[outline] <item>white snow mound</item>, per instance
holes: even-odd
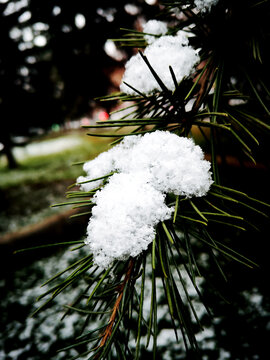
[[[85,163],[84,169],[88,175],[78,178],[78,183],[84,182],[81,186],[82,191],[90,191],[103,183],[104,179],[92,182],[86,182],[95,178],[105,176],[111,172],[115,172],[109,179],[108,183],[96,193],[93,199],[95,203],[87,230],[87,242],[93,252],[95,263],[104,268],[109,267],[114,260],[124,260],[139,255],[152,242],[155,235],[155,226],[161,221],[169,219],[174,209],[168,207],[165,203],[165,197],[167,193],[189,197],[200,197],[206,195],[212,183],[210,168],[210,163],[205,160],[201,148],[190,139],[178,136],[167,131],[157,131],[143,135],[127,136],[120,144],[101,154],[93,160]]]

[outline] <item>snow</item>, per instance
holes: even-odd
[[[94,255],[95,263],[103,268],[108,268],[115,259],[121,260],[125,260],[131,256],[135,257],[148,247],[155,235],[154,226],[160,222],[171,217],[173,209],[168,208],[164,202],[166,196],[149,184],[145,183],[144,176],[140,176],[140,172],[134,175],[122,173],[123,174],[115,174],[107,185],[100,191],[96,195],[94,199],[96,205],[93,209],[92,216],[87,229],[88,236],[86,241],[89,245]]]
[[[167,131],[156,131],[142,136],[140,135],[128,136],[118,145],[108,151],[101,154],[93,160],[85,163],[83,169],[88,174],[84,177],[82,176],[77,179],[78,183],[104,176],[113,171],[129,174],[134,174],[138,173],[144,178],[145,182],[150,183],[159,191],[166,193],[172,193],[189,197],[196,196],[205,196],[212,182],[210,170],[210,163],[203,159],[204,155],[200,147],[194,144],[193,140],[184,137],[180,137]],[[92,182],[81,184],[81,189],[85,191],[90,191],[103,183],[103,179]]]
[[[124,260],[131,256],[136,256],[146,249],[155,236],[155,227],[159,222],[170,218],[173,210],[165,205],[165,194],[170,193],[187,197],[204,196],[208,191],[212,183],[210,168],[210,163],[204,159],[203,153],[200,147],[194,144],[193,140],[175,135],[167,131],[158,131],[144,135],[128,136],[118,145],[89,162],[85,163],[84,169],[88,174],[84,177],[79,177],[77,181],[79,183],[100,177],[114,171],[107,184],[97,192],[93,199],[94,205],[88,227],[86,243],[89,244],[94,256],[95,263],[101,267],[108,268],[114,260]],[[81,184],[81,190],[89,191],[103,184],[104,179]]]
[[[79,184],[86,181],[105,176],[112,171],[114,167],[113,164],[113,153],[112,151],[109,151],[102,153],[97,157],[94,160],[87,162],[83,165],[83,170],[88,174],[87,178],[82,176],[77,179],[77,183]],[[90,191],[96,188],[102,184],[103,180],[102,179],[100,180],[94,181],[87,183],[81,185],[81,188],[85,191]]]
[[[68,136],[64,137],[36,142],[31,143],[23,147],[14,147],[14,155],[18,160],[22,160],[29,157],[48,155],[80,146],[82,142],[80,138],[76,136]]]
[[[191,74],[199,60],[199,54],[190,46],[188,46],[188,39],[184,32],[180,31],[176,36],[162,36],[146,47],[144,53],[151,65],[168,89],[172,91],[176,88],[168,66],[171,66],[175,74],[176,79],[178,83]],[[125,84],[126,83],[145,94],[150,94],[157,90],[162,90],[148,67],[142,58],[140,54],[136,54],[125,64],[125,72],[119,89],[123,92],[132,95],[137,95],[137,92],[132,89]]]
[[[203,196],[209,190],[209,180],[211,183],[211,177],[209,172],[210,162],[203,160],[204,155],[200,147],[195,145],[193,140],[175,135],[167,131],[158,131],[146,134],[143,136],[126,137],[122,145],[124,149],[122,157],[121,145],[117,151],[116,168],[123,172],[130,173],[140,172],[148,176],[147,181],[153,185],[158,190],[165,193],[172,193],[189,197],[196,196]]]
[[[74,337],[78,334],[84,323],[85,319],[78,312],[73,312],[61,320],[62,315],[65,311],[64,305],[73,303],[80,293],[85,290],[86,285],[83,279],[79,280],[75,287],[71,287],[65,292],[56,297],[53,301],[53,305],[45,308],[34,317],[27,316],[41,305],[42,301],[36,304],[36,298],[51,287],[51,283],[42,288],[41,284],[79,259],[87,255],[86,247],[77,251],[57,251],[55,255],[51,255],[47,258],[44,258],[17,270],[12,269],[11,273],[12,285],[9,280],[0,282],[0,293],[6,295],[1,298],[2,321],[4,330],[1,337],[0,359],[10,359],[15,360],[24,359],[31,360],[42,359],[59,360],[73,357],[77,354],[71,349],[63,353],[56,353],[55,349],[74,342]],[[97,323],[89,324],[89,331],[97,326]],[[16,309],[16,314],[12,314],[10,309]],[[65,275],[61,277],[61,281],[65,279]],[[49,294],[44,300],[50,299]],[[81,360],[86,359],[82,356]]]
[[[211,7],[217,4],[219,0],[195,0],[194,3],[198,11],[202,12],[206,12],[211,10]]]
[[[144,37],[148,43],[149,44],[153,43],[156,39],[156,36],[148,35],[150,34],[157,35],[157,36],[164,35],[165,35],[168,29],[166,23],[161,21],[155,20],[150,20],[145,24],[143,26],[143,32],[146,33],[147,33]]]

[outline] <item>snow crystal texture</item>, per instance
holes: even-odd
[[[216,5],[217,4],[219,0],[195,0],[194,3],[198,11],[205,12],[210,11],[212,6]]]
[[[146,33],[144,36],[145,39],[148,43],[149,44],[153,43],[157,38],[158,37],[154,36],[151,35],[157,35],[157,36],[164,35],[165,35],[168,29],[167,26],[167,24],[161,21],[155,20],[149,20],[143,27],[143,32]]]
[[[175,36],[162,36],[146,47],[144,54],[159,77],[169,90],[173,91],[175,87],[169,68],[171,65],[178,83],[191,74],[199,60],[199,56],[196,51],[190,46],[188,46],[188,37],[181,31]],[[123,92],[132,95],[137,95],[137,92],[125,84],[126,83],[130,85],[137,90],[145,94],[151,94],[156,90],[160,91],[161,88],[143,59],[140,54],[136,54],[125,64],[125,72],[119,89]]]
[[[158,131],[144,135],[128,136],[118,145],[89,162],[85,163],[84,169],[88,175],[78,178],[82,190],[89,191],[100,185],[103,180],[91,182],[87,181],[104,176],[111,172],[115,172],[101,190],[97,191],[93,199],[94,205],[88,226],[86,243],[88,243],[94,255],[95,263],[101,267],[106,268],[112,264],[114,260],[124,260],[139,255],[152,242],[155,235],[155,226],[160,222],[170,218],[174,209],[168,207],[165,203],[165,197],[167,193],[189,197],[200,197],[206,195],[212,183],[210,168],[210,163],[204,159],[203,153],[200,147],[194,144],[193,140],[178,136],[167,131]]]
[[[155,235],[154,226],[158,224],[159,222],[170,218],[173,209],[168,208],[164,202],[165,195],[149,184],[145,183],[143,178],[140,178],[139,174],[134,175],[133,174],[115,174],[103,190],[98,192],[95,198],[96,205],[93,209],[92,216],[87,229],[89,243],[97,264],[106,268],[116,259],[120,260],[124,260],[131,256],[135,257],[144,250],[146,250],[148,246],[152,241]]]

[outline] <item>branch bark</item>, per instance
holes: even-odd
[[[114,305],[112,311],[108,324],[104,332],[102,333],[100,342],[99,347],[100,350],[96,357],[98,360],[100,352],[102,348],[110,337],[112,333],[113,328],[120,305],[123,297],[124,291],[124,289],[126,285],[129,281],[131,277],[134,265],[134,259],[132,258],[129,263],[125,277],[121,285],[119,286],[118,291],[118,295],[117,297]]]

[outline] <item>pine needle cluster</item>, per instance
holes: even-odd
[[[259,200],[243,191],[241,185],[224,178],[221,170],[230,156],[236,156],[238,161],[255,167],[259,146],[270,134],[270,101],[269,52],[270,30],[269,26],[270,0],[220,0],[204,11],[198,11],[193,1],[164,0],[160,7],[160,20],[168,23],[168,35],[175,36],[180,30],[189,33],[189,44],[198,52],[199,60],[193,73],[178,82],[173,67],[169,66],[168,71],[174,83],[173,91],[168,88],[143,51],[148,45],[145,35],[160,36],[155,34],[146,34],[136,30],[122,29],[123,37],[115,40],[119,46],[131,46],[138,49],[140,56],[160,89],[147,94],[141,89],[128,84],[133,94],[119,93],[103,97],[102,101],[117,101],[128,104],[118,113],[118,118],[88,126],[90,136],[116,137],[112,145],[120,142],[125,136],[146,134],[159,130],[172,132],[179,136],[200,139],[211,163],[214,182],[209,192],[203,197],[188,198],[180,195],[167,194],[166,205],[175,207],[172,218],[159,223],[156,228],[156,235],[146,251],[125,261],[117,260],[109,268],[99,269],[90,253],[50,279],[48,283],[55,283],[43,296],[50,296],[38,311],[49,304],[52,299],[80,279],[85,279],[85,291],[67,307],[67,314],[76,311],[86,318],[82,332],[70,346],[78,350],[78,357],[85,356],[91,359],[139,359],[143,351],[149,350],[156,359],[158,352],[158,337],[162,327],[159,311],[160,305],[165,303],[176,340],[182,342],[188,354],[199,354],[195,334],[203,329],[193,302],[194,295],[190,294],[190,285],[195,290],[196,298],[204,304],[211,319],[211,314],[200,290],[200,278],[204,277],[197,249],[211,257],[212,272],[218,272],[225,282],[227,278],[223,268],[224,261],[235,261],[252,268],[257,265],[237,251],[229,240],[223,237],[224,232],[232,236],[237,232],[255,231],[268,219],[270,206],[264,201]],[[82,214],[91,214],[94,205],[93,196],[108,183],[113,172],[92,181],[103,180],[98,187],[89,191],[68,191],[66,204],[85,209]],[[64,280],[56,280],[63,274],[67,275]],[[77,247],[87,247],[82,240]]]

